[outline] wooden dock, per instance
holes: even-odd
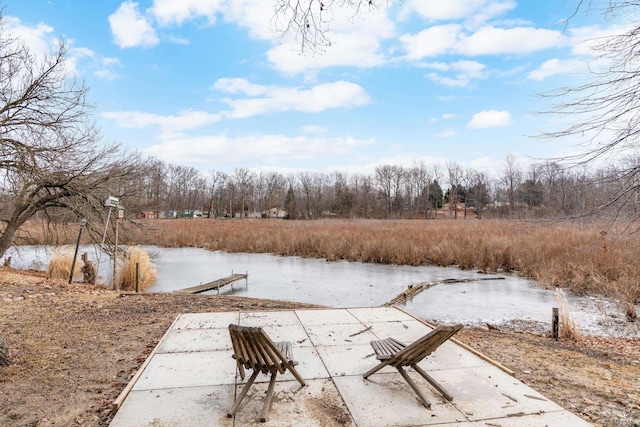
[[[197,286],[186,288],[180,290],[174,291],[178,293],[193,294],[201,293],[206,291],[213,290],[219,290],[224,286],[228,285],[236,281],[243,279],[248,280],[248,274],[231,274],[231,275],[220,279]]]

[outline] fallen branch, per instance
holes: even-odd
[[[504,277],[493,277],[489,278],[463,279],[455,279],[451,278],[442,280],[437,282],[425,282],[415,285],[411,285],[404,291],[383,305],[388,306],[404,303],[419,293],[436,285],[441,284],[446,284],[465,283],[490,280],[504,280]]]
[[[368,331],[372,329],[372,326],[370,326],[358,332],[354,333],[350,335],[349,336],[349,337],[353,337]]]

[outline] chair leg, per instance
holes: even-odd
[[[245,373],[244,366],[238,360],[237,362],[237,368],[242,380],[244,381],[245,377]]]
[[[414,370],[415,370],[422,376],[437,390],[449,401],[453,401],[453,396],[443,387],[434,379],[422,369],[418,366],[414,364],[412,366]]]
[[[251,376],[244,387],[241,392],[237,397],[232,407],[228,412],[228,417],[231,418],[234,416],[240,404],[247,394],[250,388],[258,375],[260,371],[256,369]]]
[[[277,371],[272,373],[266,394],[264,403],[263,410],[260,417],[260,422],[266,422],[266,417],[268,412],[270,408],[273,395],[274,386],[276,379]]]
[[[413,381],[406,372],[401,366],[397,366],[396,368],[416,394],[421,402],[427,409],[431,409],[431,404]]]
[[[287,368],[298,381],[301,385],[302,386],[306,386],[306,384],[302,377],[292,365],[287,365]]]
[[[383,362],[382,362],[377,365],[373,368],[366,372],[363,376],[364,379],[366,379],[371,375],[388,365],[390,363],[391,359],[388,360]]]

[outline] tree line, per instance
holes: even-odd
[[[193,216],[194,212],[213,217],[273,217],[276,212],[286,211],[288,219],[315,219],[331,217],[350,218],[407,218],[411,219],[474,218],[531,218],[576,217],[608,212],[612,215],[638,216],[638,187],[629,173],[637,168],[638,158],[625,158],[614,164],[595,169],[582,166],[569,167],[559,162],[548,160],[531,164],[525,168],[519,164],[514,154],[508,153],[499,169],[492,174],[464,167],[454,161],[438,164],[417,163],[412,166],[379,165],[369,174],[360,173],[303,171],[287,174],[274,171],[256,171],[246,168],[236,168],[230,173],[214,170],[204,174],[190,166],[169,164],[155,159],[149,160],[137,182],[131,182],[131,193],[137,196],[124,199],[130,214],[153,213],[154,217]]]

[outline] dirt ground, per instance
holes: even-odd
[[[232,310],[288,309],[309,306],[304,304],[239,297],[167,294],[121,294],[101,288],[50,280],[38,275],[0,268],[0,334],[7,342],[12,365],[0,368],[0,426],[107,426],[112,417],[111,405],[179,313],[208,312]],[[585,338],[581,343],[559,342],[538,334],[510,330],[498,331],[466,327],[459,335],[459,339],[514,370],[518,378],[574,413],[597,426],[640,426],[640,339],[609,338]]]

